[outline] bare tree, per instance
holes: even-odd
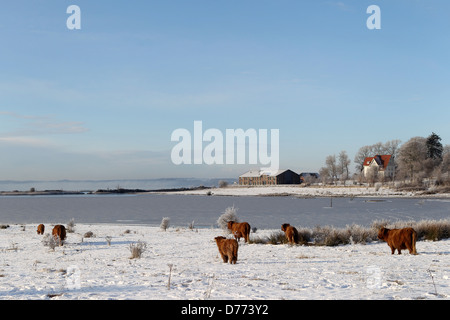
[[[449,185],[450,183],[450,145],[447,145],[443,147],[442,158],[442,160],[439,165],[435,170],[436,182],[435,180],[436,185],[446,184]]]
[[[363,170],[363,166],[365,158],[372,156],[373,153],[372,148],[371,146],[365,146],[361,147],[355,156],[354,161],[355,165],[356,163],[356,168],[357,172],[361,172]]]
[[[331,177],[330,174],[329,169],[325,167],[321,167],[319,171],[319,173],[320,179],[323,185],[327,184],[331,181]]]
[[[372,156],[376,155],[380,155],[385,154],[385,147],[383,143],[382,142],[378,142],[371,146],[372,154]]]
[[[338,168],[335,155],[328,155],[326,159],[326,166],[329,172],[329,174],[334,184],[337,181],[338,177]]]
[[[366,181],[372,186],[379,180],[379,167],[377,166],[371,166],[367,171],[365,177]]]
[[[399,149],[401,142],[401,140],[396,139],[386,142],[384,145],[384,154],[390,155],[395,158],[398,156]]]
[[[446,172],[447,176],[450,172],[450,145],[446,145],[443,150],[443,159],[441,163],[440,168],[441,173],[445,174]]]
[[[424,163],[427,158],[427,154],[426,139],[422,137],[413,137],[404,144],[400,149],[398,158],[399,170],[401,170],[405,176],[407,176],[412,183],[416,179],[419,172],[423,170]]]
[[[349,177],[349,166],[351,162],[349,159],[347,154],[346,151],[341,151],[338,157],[339,162],[338,163],[338,174],[340,174],[341,180],[344,184],[344,187],[346,181]]]

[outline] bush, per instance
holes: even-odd
[[[342,229],[337,229],[333,227],[327,226],[321,227],[319,226],[314,228],[313,235],[315,245],[336,246],[342,244],[349,244],[350,242],[349,234]]]
[[[73,233],[75,229],[75,222],[73,217],[67,224],[67,232],[69,233]]]
[[[59,244],[59,239],[55,238],[54,236],[47,233],[44,237],[43,236],[42,242],[44,246],[48,246],[50,249],[55,250],[56,246],[60,245]]]
[[[231,221],[240,222],[236,214],[238,209],[233,206],[231,207],[227,207],[222,215],[218,218],[217,223],[220,228],[226,231],[228,231],[228,227],[227,225],[229,221]]]
[[[145,251],[147,247],[147,244],[144,242],[138,241],[137,243],[133,243],[129,245],[129,247],[131,254],[130,259],[141,258],[141,256]]]
[[[168,217],[164,217],[161,222],[160,228],[164,230],[165,231],[166,231],[170,224],[170,218]]]
[[[267,241],[270,245],[271,244],[275,245],[281,243],[279,244],[284,244],[288,243],[287,239],[284,233],[285,232],[279,231],[278,232],[274,232],[270,234]]]
[[[375,241],[377,240],[378,230],[378,229],[371,228],[367,228],[354,224],[350,225],[352,226],[347,226],[347,231],[350,242],[351,243],[362,243],[364,244],[368,242]]]
[[[228,186],[228,182],[224,180],[220,180],[218,183],[219,188],[226,188]]]
[[[92,231],[89,231],[84,234],[84,238],[89,238],[94,237],[94,235]]]
[[[299,236],[299,244],[306,244],[313,241],[313,233],[311,229],[307,228],[297,228]]]

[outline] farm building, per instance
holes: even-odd
[[[251,170],[245,173],[239,177],[239,185],[269,185],[292,184],[300,184],[300,175],[288,169],[284,170],[278,170],[262,169],[260,170]]]

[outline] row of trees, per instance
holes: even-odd
[[[319,173],[323,183],[335,183],[339,181],[345,185],[346,181],[351,178],[361,182],[374,182],[380,179],[378,172],[370,177],[365,177],[363,173],[363,166],[365,158],[377,155],[391,155],[395,163],[395,174],[388,179],[395,180],[401,180],[416,184],[421,183],[426,179],[433,179],[437,184],[444,183],[450,183],[450,145],[443,146],[441,142],[441,138],[433,132],[429,137],[413,137],[402,145],[400,140],[392,140],[384,143],[380,142],[373,145],[364,146],[359,149],[354,158],[356,172],[351,177],[349,168],[351,163],[346,151],[341,151],[338,156],[334,155],[327,156],[325,160],[325,166],[320,169]]]

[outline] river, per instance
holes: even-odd
[[[235,206],[240,221],[248,221],[252,226],[261,229],[278,229],[283,222],[302,227],[329,226],[342,227],[353,224],[364,226],[370,226],[374,220],[388,220],[392,222],[399,220],[412,220],[417,221],[425,219],[437,220],[450,218],[450,199],[376,198],[333,198],[332,204],[330,198],[262,197],[210,196],[164,194],[113,195],[102,195],[33,196],[0,196],[0,224],[60,223],[65,224],[74,219],[75,223],[98,224],[142,224],[159,226],[163,217],[169,217],[171,226],[186,227],[193,221],[196,227],[207,227],[216,226],[217,220],[227,207]]]

